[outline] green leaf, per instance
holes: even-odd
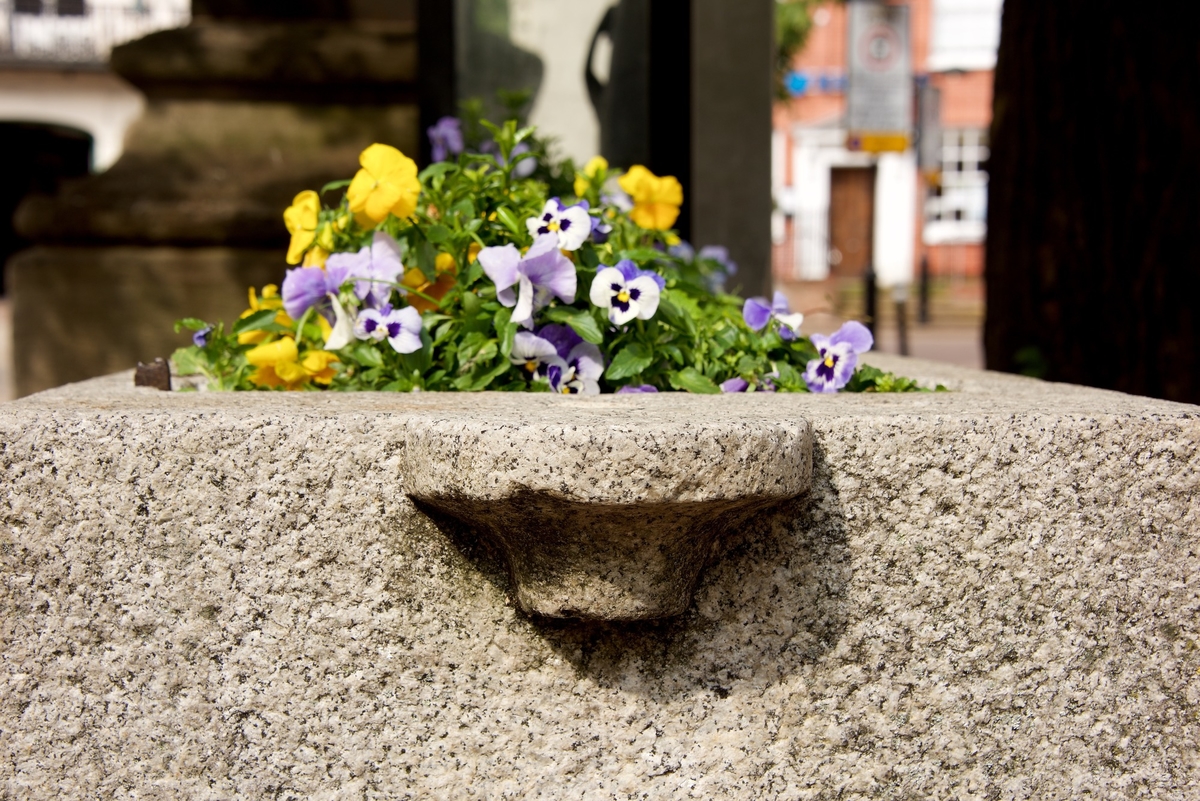
[[[436,249],[429,241],[422,239],[416,247],[417,265],[426,278],[430,281],[437,281],[436,266]]]
[[[428,227],[424,232],[427,240],[432,243],[437,244],[442,244],[448,241],[451,237],[451,230],[444,225],[436,224]]]
[[[371,344],[364,342],[359,342],[352,350],[352,355],[355,360],[368,367],[382,367],[384,363],[379,349]]]
[[[352,179],[347,179],[343,180],[336,180],[325,184],[318,194],[323,195],[328,192],[347,187],[352,183]]]
[[[524,240],[526,232],[522,226],[507,207],[500,206],[496,211],[497,218],[519,239]]]
[[[420,173],[419,180],[423,183],[427,183],[436,177],[439,177],[452,170],[457,169],[458,165],[453,162],[438,162],[427,167]]]
[[[195,318],[185,318],[175,322],[175,331],[178,333],[183,327],[193,331],[199,331],[209,327],[209,324],[202,320]]]
[[[237,321],[234,325],[231,331],[235,334],[266,329],[269,326],[274,325],[275,318],[277,314],[277,310],[271,309],[263,309]]]
[[[653,248],[636,248],[622,252],[621,257],[625,259],[629,259],[641,265],[663,258],[665,255],[663,252]]]
[[[499,338],[499,348],[501,356],[507,359],[511,354],[518,326],[510,322],[513,309],[503,307],[495,313],[493,322]]]
[[[600,263],[600,259],[593,246],[589,244],[585,244],[578,252],[583,266],[594,270]]]
[[[507,372],[511,366],[506,358],[500,360],[496,365],[478,374],[477,378],[469,387],[470,391],[480,391],[484,389],[496,378]]]
[[[463,292],[461,300],[464,312],[469,316],[473,316],[477,314],[482,306],[482,302],[480,298],[472,292]]]
[[[700,394],[719,394],[721,390],[713,381],[691,366],[682,370],[668,374],[668,379],[671,385],[677,389]]]
[[[595,319],[588,310],[577,309],[570,307],[554,307],[545,312],[545,317],[553,322],[564,323],[568,325],[587,342],[598,345],[603,342],[603,333]]]
[[[660,298],[658,309],[658,313],[666,323],[673,328],[693,334],[695,329],[695,322],[690,316],[685,314],[665,293]]]
[[[466,198],[454,204],[450,210],[452,214],[456,214],[466,219],[474,218],[477,216],[474,204],[470,198]]]
[[[618,352],[605,373],[606,378],[615,381],[637,375],[651,365],[654,360],[654,355],[650,350],[640,343],[632,343]]]
[[[432,364],[433,345],[428,330],[423,328],[420,333],[423,348],[413,353],[400,355],[400,363],[407,372],[419,375],[429,369]]]
[[[176,370],[179,375],[195,375],[203,372],[203,367],[208,363],[201,349],[193,345],[178,349],[171,355],[171,360],[174,364]]]

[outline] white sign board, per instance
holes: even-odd
[[[853,149],[878,151],[907,149],[912,132],[913,83],[909,29],[909,6],[885,5],[877,0],[852,0],[848,4],[848,112],[849,146]]]

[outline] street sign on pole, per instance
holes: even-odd
[[[847,125],[848,129],[847,149],[871,152],[906,151],[912,141],[912,64],[910,44],[909,9],[907,5],[886,5],[879,0],[851,0],[848,4],[848,53],[849,73]]]
[[[918,166],[927,183],[932,186],[940,184],[942,164],[941,95],[941,91],[926,79],[918,85],[917,94],[918,120],[917,146]]]

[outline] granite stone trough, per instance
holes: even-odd
[[[952,393],[865,396],[609,397],[168,393],[132,386],[131,372],[64,387],[0,407],[0,798],[332,798],[1195,799],[1200,786],[1200,408],[873,355],[879,365],[951,387]]]

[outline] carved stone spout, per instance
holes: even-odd
[[[529,396],[519,399],[477,395],[474,410],[455,402],[454,413],[422,413],[411,417],[404,456],[407,494],[419,505],[457,519],[505,555],[519,605],[528,613],[550,617],[615,620],[660,618],[679,614],[689,606],[693,589],[705,565],[720,555],[723,535],[765,509],[808,491],[812,474],[812,430],[805,420],[778,421],[765,414],[769,406],[721,397],[655,396],[569,399]]]

